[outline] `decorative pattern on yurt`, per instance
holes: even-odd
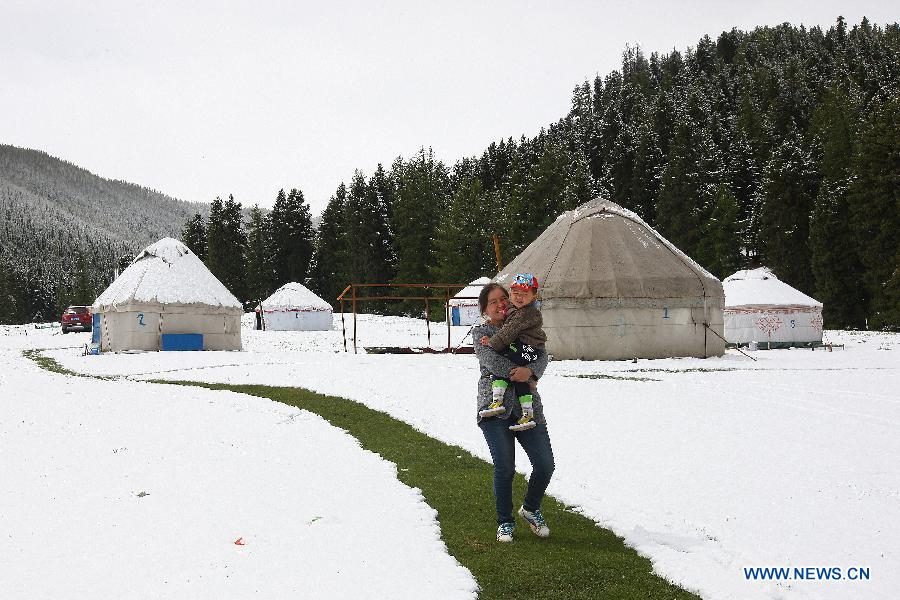
[[[762,267],[750,270],[741,270],[723,280],[725,295],[725,338],[729,343],[746,344],[753,342],[779,346],[816,344],[821,342],[823,324],[821,303],[778,279],[770,269]]]

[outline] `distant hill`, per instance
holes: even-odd
[[[208,217],[208,204],[181,201],[148,188],[122,181],[105,179],[75,165],[36,150],[0,145],[0,322],[58,318],[59,311],[70,303],[89,303],[109,282],[119,259],[165,236],[178,237],[186,221],[197,212]]]
[[[106,179],[68,162],[51,156],[44,152],[0,144],[0,209],[5,211],[11,206],[19,206],[33,213],[39,213],[47,225],[83,227],[89,234],[120,242],[136,250],[167,236],[177,237],[186,221],[195,213],[208,214],[208,204],[178,200],[151,189],[123,181]]]

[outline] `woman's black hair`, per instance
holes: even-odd
[[[509,297],[508,291],[500,284],[492,281],[484,286],[479,294],[478,300],[479,304],[480,314],[484,315],[487,309],[488,297],[493,289],[502,289],[507,298]]]

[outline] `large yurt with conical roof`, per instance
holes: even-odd
[[[596,199],[561,215],[531,244],[499,273],[495,281],[508,286],[516,273],[531,273],[539,279],[539,295],[547,340],[547,351],[557,359],[603,359],[658,358],[683,356],[704,357],[724,355],[723,322],[724,293],[721,282],[664,238],[634,213],[612,202]]]
[[[240,322],[243,311],[241,303],[207,268],[199,258],[182,243],[171,238],[164,238],[144,249],[134,260],[95,301],[92,311],[100,317],[100,351],[215,350],[241,350]]]
[[[264,329],[282,331],[323,331],[332,329],[333,317],[333,309],[330,304],[300,283],[290,282],[281,287],[265,300],[261,304],[256,310]]]
[[[752,342],[764,343],[770,347],[803,346],[821,343],[823,322],[822,316],[823,304],[780,280],[766,267],[739,271],[724,279],[723,284],[725,293],[724,336],[729,343],[748,344]]]
[[[474,324],[480,320],[481,316],[478,301],[478,297],[485,284],[491,281],[489,277],[481,277],[469,283],[469,285],[456,294],[449,300],[448,307],[450,320],[452,325],[463,326],[469,326]]]

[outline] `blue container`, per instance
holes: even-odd
[[[162,351],[203,351],[203,334],[162,334]]]
[[[455,326],[460,326],[460,312],[459,307],[453,306],[451,310],[451,324]]]

